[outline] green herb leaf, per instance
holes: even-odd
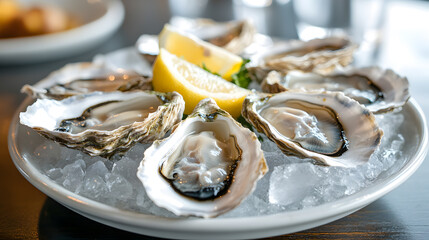
[[[242,126],[247,128],[253,132],[254,132],[253,127],[250,123],[247,122],[245,118],[241,115],[240,115],[237,120]]]
[[[261,142],[265,141],[264,140],[259,134],[256,130],[255,132],[254,129],[252,125],[248,122],[246,120],[241,114],[240,117],[238,117],[237,121],[244,127],[248,128],[248,129],[256,134],[259,141]]]
[[[251,81],[247,68],[244,66],[251,60],[247,59],[243,59],[243,62],[238,72],[232,75],[232,83],[233,83],[238,86],[243,88],[247,88]]]

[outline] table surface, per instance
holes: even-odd
[[[64,207],[37,190],[21,176],[13,164],[7,148],[7,135],[12,115],[25,96],[18,91],[25,84],[33,84],[55,70],[70,62],[90,61],[95,54],[109,52],[116,49],[132,45],[142,33],[157,34],[171,17],[168,1],[156,1],[126,0],[125,5],[127,13],[124,24],[115,35],[99,46],[83,54],[49,62],[28,65],[12,66],[0,66],[0,187],[3,193],[0,199],[0,239],[154,239],[150,237],[135,234],[112,228],[98,223],[81,216]],[[425,239],[429,236],[429,189],[427,185],[429,173],[429,162],[427,158],[418,170],[404,184],[368,206],[344,218],[322,226],[296,233],[277,237],[272,239]],[[386,13],[385,37],[376,61],[379,65],[392,68],[399,73],[408,77],[411,87],[411,93],[423,109],[427,117],[429,110],[429,101],[425,96],[428,86],[429,72],[427,68],[429,64],[429,26],[429,4],[422,2],[406,1],[404,2],[389,2]],[[289,1],[272,1],[277,5],[265,10],[265,24],[257,26],[266,33],[286,38],[296,37]],[[232,18],[237,11],[229,0],[209,1],[207,9],[200,14],[219,20],[227,20]],[[286,23],[280,26],[276,19],[284,18],[284,14],[290,17]]]

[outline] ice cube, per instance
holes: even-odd
[[[79,189],[79,194],[88,197],[92,199],[96,199],[96,200],[104,197],[108,190],[107,186],[104,180],[101,176],[95,175],[91,175],[93,176],[85,177],[82,185]]]
[[[397,135],[397,136],[396,140],[393,140],[391,145],[391,149],[398,152],[399,151],[401,151],[404,143],[405,142],[404,137],[401,134]]]
[[[87,177],[96,176],[104,177],[109,171],[105,165],[102,161],[98,161],[90,165],[86,170],[86,175]]]
[[[130,197],[133,193],[133,188],[130,182],[122,176],[117,174],[112,173],[108,173],[105,178],[108,191],[107,196],[110,198],[120,200],[125,200]]]
[[[254,216],[265,215],[279,212],[281,208],[279,205],[271,204],[266,201],[263,200],[254,195],[249,195],[242,203],[232,210],[222,215],[222,217],[228,218],[233,217],[241,217]]]
[[[380,127],[383,131],[384,135],[383,137],[385,141],[386,142],[390,142],[390,138],[397,136],[398,130],[403,123],[404,121],[404,115],[401,113],[392,113],[390,114],[380,114],[374,116],[376,116],[376,120]]]
[[[346,186],[346,188],[344,194],[346,195],[350,195],[356,192],[362,188],[365,184],[365,179],[362,173],[357,171],[350,171],[349,174],[346,174],[341,178],[340,185]]]
[[[64,146],[60,146],[59,148],[60,152],[59,155],[55,156],[60,159],[62,160],[60,161],[65,161],[69,163],[72,162],[77,159],[83,159],[85,155],[86,156],[90,156],[88,155],[87,155],[78,150],[68,148]]]
[[[315,185],[317,185],[319,181],[318,175],[314,174],[315,170],[315,166],[309,163],[300,163],[298,164],[288,164],[276,167],[273,171],[270,178],[269,195],[269,202],[273,204],[288,205],[300,201],[306,197],[309,192],[311,192]]]
[[[315,196],[317,195],[309,195],[305,197],[302,201],[302,206],[303,208],[308,207],[314,206],[318,205],[320,200]]]
[[[127,157],[123,157],[120,161],[114,163],[112,170],[112,174],[116,174],[121,176],[123,177],[129,182],[133,184],[136,184],[140,182],[136,175],[137,170],[139,165],[139,161],[136,161],[131,159]]]
[[[61,168],[52,168],[48,170],[45,173],[50,179],[55,180],[63,176],[62,171],[61,173]]]
[[[145,207],[147,200],[148,202],[148,197],[146,193],[144,192],[146,191],[139,191],[137,195],[136,196],[136,205],[140,207]]]
[[[82,159],[79,159],[72,163],[65,166],[61,171],[61,172],[65,178],[62,184],[67,189],[73,192],[74,192],[79,188],[82,183],[85,173],[83,169],[85,169],[86,164],[85,163]]]
[[[261,144],[261,147],[263,151],[268,152],[273,152],[278,150],[278,148],[276,144],[263,134],[258,134],[258,138]]]
[[[47,141],[35,148],[32,157],[34,157],[40,165],[40,169],[45,172],[49,171],[50,169],[59,167],[58,162],[59,150],[58,150],[61,146],[55,142]]]
[[[124,157],[126,157],[130,159],[132,159],[139,162],[143,159],[144,153],[144,152],[147,148],[151,146],[151,144],[145,144],[137,143],[136,145],[131,148],[126,152]]]
[[[177,218],[180,217],[171,212],[166,209],[159,207],[153,203],[153,202],[148,199],[147,201],[148,203],[147,208],[146,208],[148,213],[159,216],[170,218]]]

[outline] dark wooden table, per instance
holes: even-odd
[[[35,83],[53,71],[70,62],[89,61],[96,53],[104,53],[133,44],[141,33],[156,34],[160,31],[164,23],[168,21],[171,15],[167,0],[157,1],[126,0],[125,4],[127,13],[124,24],[114,36],[96,48],[83,54],[49,62],[17,66],[0,66],[0,188],[2,193],[0,199],[0,239],[153,239],[150,237],[142,236],[105,226],[74,213],[48,197],[36,189],[21,176],[13,164],[8,152],[7,143],[8,130],[12,115],[25,96],[18,92],[22,85]],[[319,227],[288,235],[280,236],[274,239],[429,239],[429,162],[427,158],[413,176],[395,190],[366,207],[357,212],[337,221]],[[400,73],[409,76],[412,94],[423,108],[427,115],[429,111],[429,100],[425,98],[429,83],[429,53],[429,33],[427,25],[429,21],[429,4],[408,1],[402,4],[418,11],[425,9],[427,17],[422,20],[412,14],[405,16],[413,25],[400,28],[390,27],[389,37],[402,38],[403,42],[394,42],[381,50],[380,64],[399,68]],[[291,14],[290,4],[283,5],[279,3],[288,1],[273,1],[273,4],[280,4],[268,12],[266,33],[288,38],[296,37]],[[209,2],[208,9],[201,14],[220,20],[232,19],[234,12],[231,1],[218,0]],[[412,41],[411,51],[417,59],[409,55],[404,59],[397,55],[394,48],[401,44],[408,44],[407,41]],[[273,20],[281,18],[290,19],[283,24]],[[394,10],[387,15],[396,18]],[[405,37],[408,33],[417,35]],[[396,9],[402,9],[401,5]]]

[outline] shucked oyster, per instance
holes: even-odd
[[[333,73],[328,74],[306,73],[298,71],[292,71],[285,74],[275,71],[270,72],[261,84],[263,92],[275,93],[289,90],[318,91],[339,91],[364,105],[374,113],[379,113],[386,112],[395,108],[400,107],[406,103],[410,96],[408,89],[408,79],[400,76],[391,70],[384,70],[378,67],[367,67],[363,68],[351,68],[347,70],[338,70]]]
[[[252,60],[255,66],[250,68],[249,71],[252,78],[260,82],[271,70],[286,72],[293,70],[299,70],[305,72],[329,73],[339,66],[347,66],[352,62],[353,54],[357,47],[358,46],[345,38],[339,37],[329,37],[331,38],[320,39],[316,39],[306,42],[295,40],[284,42],[279,42],[268,51],[254,56]]]
[[[184,101],[179,93],[163,93],[136,91],[134,92],[96,92],[85,95],[78,95],[59,101],[51,99],[39,99],[24,112],[20,113],[20,120],[21,124],[31,127],[44,136],[70,148],[79,149],[92,156],[98,156],[109,157],[116,153],[124,152],[136,142],[149,142],[161,138],[176,123],[181,120],[184,108]]]
[[[236,206],[248,195],[252,192],[258,180],[268,171],[260,144],[255,134],[239,124],[226,112],[220,109],[212,99],[204,99],[198,104],[193,113],[184,120],[176,127],[168,138],[160,141],[155,141],[152,146],[145,151],[144,157],[138,170],[137,175],[144,185],[147,193],[154,203],[171,211],[178,215],[190,215],[204,217],[214,217],[232,209]]]
[[[34,86],[24,85],[21,91],[26,93],[34,98],[48,98],[60,100],[78,94],[83,94],[98,91],[103,91],[107,92],[114,91],[147,90],[152,90],[151,79],[140,75],[133,71],[127,71],[123,69],[113,69],[102,63],[83,62],[85,63],[78,63],[68,64],[62,68],[53,72]]]
[[[245,119],[261,132],[265,133],[286,154],[291,154],[303,157],[313,158],[318,164],[334,166],[352,167],[367,162],[369,157],[378,146],[383,133],[378,127],[373,114],[357,102],[345,96],[341,93],[305,92],[289,91],[273,95],[263,94],[254,94],[247,96],[243,104],[242,114]]]

